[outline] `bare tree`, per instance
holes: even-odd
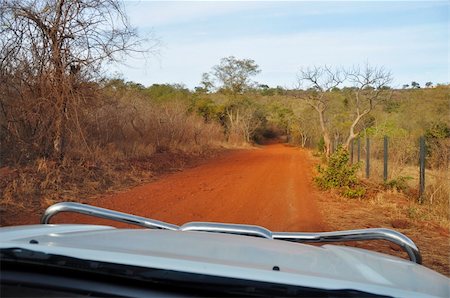
[[[305,92],[301,92],[297,95],[303,99],[318,113],[320,126],[325,145],[325,152],[328,157],[331,153],[331,140],[329,128],[327,126],[328,121],[326,112],[328,108],[331,99],[330,94],[333,89],[338,87],[345,79],[345,73],[340,69],[333,69],[327,66],[320,66],[311,68],[301,69],[299,79],[300,84],[305,82],[308,90]]]
[[[388,86],[392,81],[391,73],[382,67],[374,67],[367,64],[362,68],[358,66],[351,69],[346,72],[347,77],[352,86],[351,91],[351,95],[353,111],[353,117],[352,122],[349,128],[349,133],[344,145],[347,149],[350,144],[359,134],[358,124],[372,111],[376,104],[391,97],[393,91]]]
[[[41,139],[47,139],[49,155],[55,158],[62,158],[64,154],[64,146],[67,136],[67,124],[69,120],[75,120],[77,113],[77,104],[82,98],[80,84],[98,75],[102,63],[118,61],[124,55],[138,50],[141,41],[136,32],[129,24],[120,2],[115,0],[0,0],[0,79],[4,96],[1,100],[3,123],[2,128],[8,133],[26,139],[21,132],[26,125],[33,126],[28,129],[28,142],[36,142],[38,133]],[[20,99],[25,105],[19,107],[14,103]],[[35,115],[34,120],[30,122],[30,115]],[[19,113],[16,109],[22,109]]]

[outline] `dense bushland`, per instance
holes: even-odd
[[[38,204],[42,201],[49,203],[60,200],[73,200],[86,196],[138,183],[151,177],[154,173],[180,167],[192,156],[209,154],[224,144],[223,130],[218,122],[205,122],[203,118],[190,110],[191,105],[188,99],[176,99],[164,100],[148,94],[150,90],[119,80],[109,80],[98,84],[90,83],[83,92],[85,100],[80,101],[73,118],[68,118],[63,158],[55,158],[50,154],[52,145],[46,130],[47,119],[53,116],[42,111],[36,112],[34,106],[29,104],[32,98],[15,98],[10,101],[2,100],[3,112],[1,119],[1,161],[2,165],[1,202],[3,206]],[[177,91],[175,87],[170,87],[171,92]]]

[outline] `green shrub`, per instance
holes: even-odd
[[[325,142],[323,137],[322,136],[319,140],[319,141],[317,145],[318,152],[322,153],[323,152],[325,151]]]
[[[359,184],[356,174],[361,164],[350,165],[349,160],[349,154],[347,150],[341,147],[339,147],[330,157],[325,167],[319,165],[318,168],[319,175],[314,178],[315,181],[320,188],[325,189],[333,189],[331,188],[339,189],[341,194],[345,196],[354,198],[363,196],[365,193],[365,188]]]
[[[342,195],[349,198],[359,198],[364,196],[366,192],[366,189],[362,186],[358,186],[356,185],[351,188],[347,186],[342,189],[341,192]]]
[[[388,188],[392,189],[396,189],[397,191],[401,191],[403,192],[407,190],[408,189],[408,185],[407,181],[413,179],[413,177],[407,176],[399,176],[399,177],[392,179],[386,182],[385,185]]]

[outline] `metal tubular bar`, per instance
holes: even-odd
[[[61,212],[73,212],[92,216],[127,223],[153,229],[164,229],[176,231],[193,231],[223,233],[240,235],[260,237],[268,239],[280,240],[303,243],[314,242],[340,242],[370,240],[385,240],[396,244],[403,248],[407,253],[411,261],[421,264],[422,260],[420,252],[414,242],[406,236],[398,232],[387,229],[369,229],[314,233],[277,232],[273,232],[263,227],[251,225],[228,224],[222,223],[200,222],[192,222],[179,226],[155,220],[93,206],[69,202],[63,202],[50,206],[45,212],[41,220],[41,224],[49,224],[52,217]]]
[[[232,234],[253,236],[265,238],[269,239],[273,239],[271,231],[265,228],[258,226],[250,225],[228,224],[221,223],[199,222],[190,222],[181,226],[180,229],[182,231],[194,231],[211,232]]]
[[[411,261],[421,264],[422,262],[420,251],[413,241],[406,236],[398,232],[392,230],[381,228],[372,229],[352,230],[318,233],[301,233],[279,232],[273,232],[273,239],[295,242],[341,242],[367,240],[384,240],[389,241],[398,245],[407,253]]]
[[[61,202],[53,205],[46,209],[44,214],[41,219],[41,224],[49,224],[52,217],[59,213],[64,212],[71,212],[78,213],[110,220],[122,222],[147,228],[159,229],[178,230],[178,226],[160,221],[155,220],[128,214],[103,208],[86,205],[78,203],[68,202]]]

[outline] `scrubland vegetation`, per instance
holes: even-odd
[[[253,82],[253,77],[261,71],[255,60],[226,57],[204,74],[197,88],[190,90],[180,84],[158,84],[146,86],[116,78],[105,77],[100,70],[105,63],[120,60],[119,54],[131,53],[139,43],[135,32],[129,28],[120,7],[110,6],[115,1],[93,1],[91,6],[83,6],[77,1],[68,2],[59,10],[22,5],[16,1],[4,1],[1,16],[2,27],[0,34],[0,197],[2,209],[38,207],[61,200],[72,200],[147,181],[154,173],[177,168],[192,156],[205,156],[220,148],[260,143],[269,138],[283,138],[291,144],[312,149],[340,166],[349,176],[347,185],[334,185],[330,176],[318,180],[322,187],[344,187],[342,194],[362,198],[374,188],[384,192],[401,192],[415,201],[417,193],[418,137],[424,135],[428,144],[427,169],[429,175],[425,200],[410,217],[437,218],[448,224],[450,131],[449,108],[449,86],[429,84],[424,88],[412,83],[413,88],[395,89],[389,86],[393,76],[383,68],[368,65],[347,70],[318,67],[298,70],[300,81],[306,83],[293,90]],[[368,136],[372,139],[373,170],[371,181],[364,181],[356,166],[348,166],[348,150],[351,143]],[[390,164],[389,181],[383,182],[380,172],[382,140],[386,134],[390,139]],[[338,145],[342,145],[337,162],[331,154]],[[109,18],[104,11],[108,11],[119,18]]]
[[[210,154],[223,143],[223,134],[219,123],[205,123],[201,117],[188,111],[189,103],[185,100],[175,98],[161,102],[149,99],[145,92],[132,84],[126,84],[119,80],[111,80],[101,85],[96,85],[89,102],[78,106],[75,120],[67,123],[63,158],[54,158],[48,153],[52,150],[48,140],[52,137],[39,125],[53,116],[44,113],[36,115],[36,119],[23,119],[23,122],[15,123],[15,128],[12,132],[23,132],[18,135],[2,129],[2,164],[5,178],[2,182],[2,204],[20,204],[25,207],[38,197],[49,203],[60,200],[73,200],[80,196],[84,196],[139,183],[152,177],[155,172],[165,171],[180,167],[189,157]],[[21,113],[19,107],[8,105],[8,116],[20,118],[13,113]]]
[[[34,105],[27,106],[28,99],[3,102],[10,119],[21,119],[14,123],[14,130],[6,130],[7,122],[2,127],[2,206],[20,205],[25,206],[38,198],[44,205],[60,200],[71,200],[148,180],[156,172],[164,170],[159,166],[170,168],[189,157],[208,154],[216,149],[249,143],[257,144],[267,138],[285,137],[292,144],[313,149],[316,153],[325,152],[318,116],[310,105],[297,97],[298,90],[287,90],[280,88],[254,88],[238,94],[231,94],[227,89],[207,92],[201,90],[191,91],[180,85],[154,85],[147,87],[118,79],[110,79],[86,85],[86,92],[90,93],[89,101],[78,106],[77,118],[68,123],[64,156],[61,160],[53,158],[45,149],[51,146],[47,132],[38,125],[46,122],[47,113],[35,114],[36,119],[19,114],[26,111],[27,115],[31,115]],[[387,101],[379,104],[364,124],[361,136],[363,140],[366,134],[372,138],[371,181],[383,187],[379,191],[405,193],[413,201],[417,199],[418,177],[418,137],[426,134],[429,146],[427,162],[427,200],[409,215],[413,218],[428,217],[440,220],[448,218],[448,197],[449,193],[448,160],[449,140],[446,117],[448,88],[444,86],[428,89],[406,90],[393,90],[393,96]],[[348,129],[345,90],[334,90],[330,102],[331,116],[328,124],[335,142],[343,142]],[[343,194],[352,197],[363,197],[370,186],[359,181],[364,175],[361,163],[360,169],[354,164],[349,177],[331,177],[341,183],[348,181],[347,185],[335,185],[329,181],[320,182],[327,187],[343,187]],[[389,153],[389,179],[385,185],[382,179],[383,135],[390,136]],[[349,157],[341,156],[336,163],[344,167],[344,173],[332,165],[335,171],[344,174]],[[360,159],[364,161],[364,145]]]

